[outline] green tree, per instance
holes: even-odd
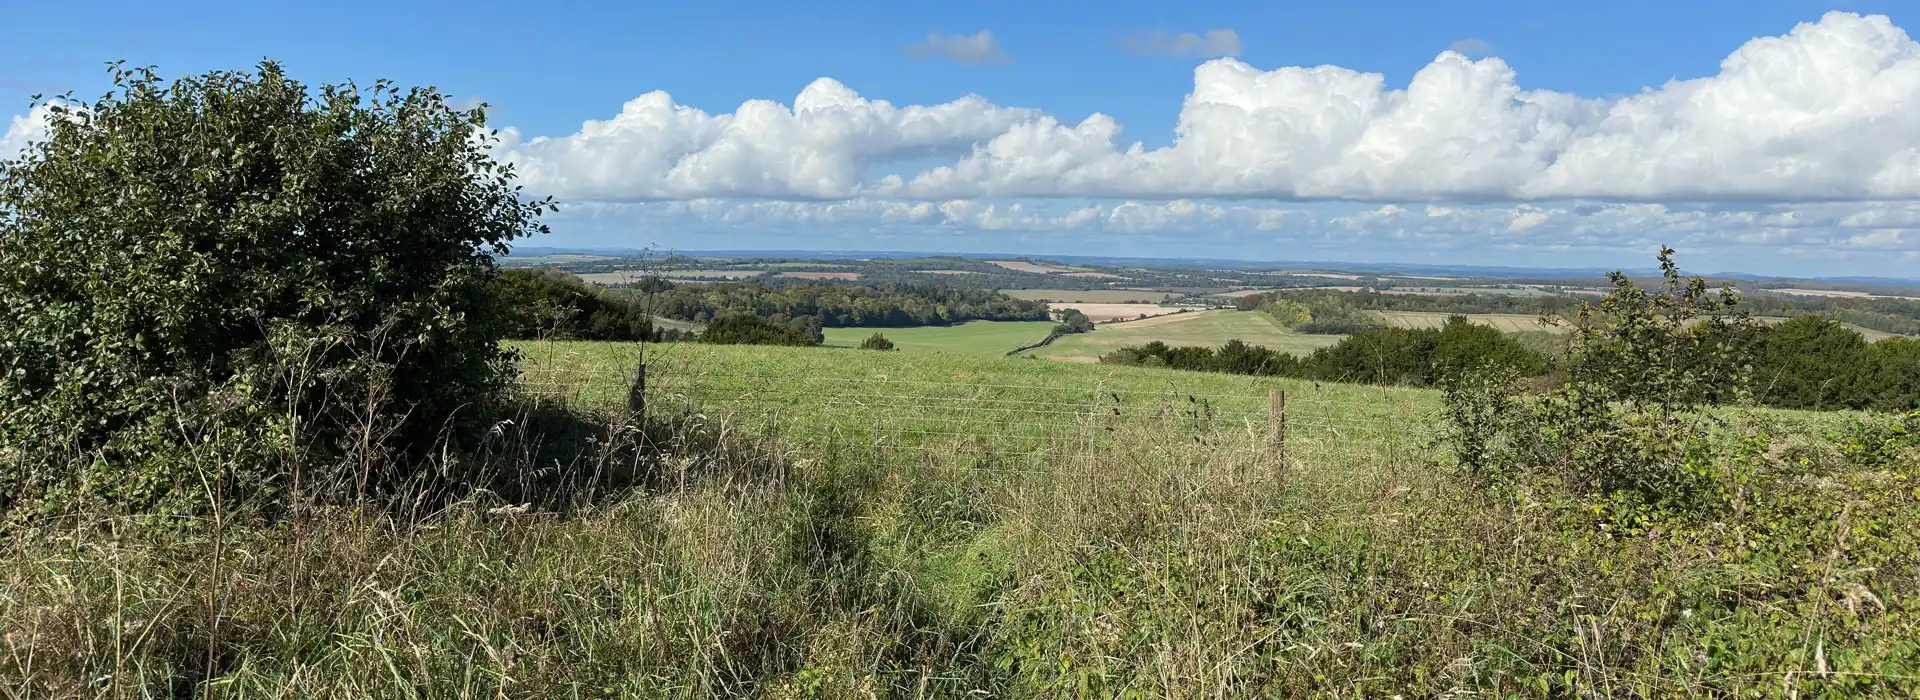
[[[1307,306],[1293,301],[1282,299],[1276,299],[1257,308],[1273,317],[1275,321],[1290,329],[1296,329],[1314,321],[1312,313]]]
[[[1871,374],[1865,383],[1871,408],[1887,411],[1909,411],[1920,410],[1920,340],[1909,338],[1888,338],[1870,345]]]
[[[1803,315],[1781,322],[1766,331],[1760,341],[1756,387],[1760,400],[1767,405],[1789,408],[1863,408],[1871,402],[1867,385],[1872,368],[1869,346],[1859,333],[1830,318],[1819,315]]]
[[[404,467],[445,439],[459,440],[485,426],[483,411],[512,380],[512,358],[496,343],[502,331],[487,291],[497,255],[515,238],[546,230],[536,218],[551,205],[522,198],[510,168],[490,160],[482,110],[456,110],[435,90],[344,84],[311,89],[264,62],[255,73],[216,72],[163,83],[151,69],[114,67],[114,90],[93,103],[58,102],[48,137],[0,168],[0,433],[0,508],[14,520],[92,503],[134,510],[190,508],[213,485],[241,495],[270,493],[307,471],[358,455],[354,485],[362,488],[413,476]],[[250,450],[212,475],[193,473],[195,453]]]
[[[811,317],[794,318],[793,323],[778,323],[768,318],[749,313],[725,313],[714,319],[698,337],[701,342],[716,344],[743,344],[805,346],[821,345],[822,340],[817,322]],[[804,321],[814,321],[815,325],[807,327]]]
[[[1737,307],[1738,299],[1729,288],[1711,294],[1702,279],[1681,277],[1671,249],[1662,248],[1659,259],[1664,284],[1652,292],[1641,288],[1619,271],[1609,275],[1616,288],[1597,304],[1583,302],[1573,319],[1564,385],[1536,394],[1525,391],[1508,371],[1463,374],[1443,382],[1456,455],[1467,474],[1497,482],[1541,478],[1574,492],[1591,495],[1635,518],[1661,508],[1691,511],[1725,505],[1696,455],[1718,418],[1695,408],[1717,397],[1744,398],[1746,382],[1744,349],[1732,341],[1746,336],[1751,322]]]
[[[1753,322],[1739,306],[1740,298],[1730,286],[1710,291],[1702,278],[1682,278],[1672,256],[1674,251],[1663,247],[1658,259],[1662,273],[1662,286],[1652,293],[1639,287],[1619,271],[1608,275],[1615,288],[1597,304],[1582,302],[1571,318],[1549,317],[1550,322],[1566,322],[1572,329],[1568,353],[1569,382],[1583,388],[1582,401],[1627,401],[1661,406],[1664,411],[1677,410],[1707,402],[1733,400],[1747,390],[1749,355],[1741,339],[1751,337]]]
[[[860,348],[869,350],[890,351],[895,349],[895,345],[881,333],[876,332],[862,342]]]
[[[1094,330],[1095,326],[1091,319],[1078,310],[1069,308],[1062,311],[1060,317],[1060,321],[1054,328],[1052,332],[1056,335],[1063,335],[1089,332]]]
[[[641,295],[608,293],[567,272],[551,268],[502,270],[495,280],[495,290],[510,337],[526,339],[569,339],[635,341],[659,339]]]

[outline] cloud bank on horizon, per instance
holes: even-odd
[[[1072,125],[1035,110],[997,105],[975,95],[938,105],[901,107],[861,95],[829,77],[814,81],[787,106],[764,100],[749,101],[730,114],[707,114],[657,91],[632,100],[610,119],[586,122],[573,136],[528,138],[508,127],[496,153],[520,166],[530,188],[571,200],[630,201],[710,197],[829,198],[1119,197],[1157,199],[1206,197],[1376,201],[1605,199],[1647,201],[1920,199],[1920,44],[1885,17],[1832,13],[1781,36],[1752,39],[1723,60],[1717,76],[1677,81],[1614,100],[1520,87],[1514,69],[1496,57],[1473,59],[1452,50],[1441,53],[1402,89],[1389,89],[1381,75],[1332,66],[1259,69],[1228,57],[1199,65],[1171,146],[1150,149],[1122,139],[1122,125],[1100,113]],[[948,156],[952,161],[914,173],[868,177],[874,166]]]

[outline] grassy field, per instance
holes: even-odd
[[[902,328],[871,328],[861,327],[824,329],[825,344],[832,347],[856,348],[875,332],[885,335],[900,352],[931,352],[986,356],[1002,356],[1016,348],[1031,344],[1045,338],[1055,324],[1042,321],[1023,322],[1015,321],[971,321],[953,326],[933,326]]]
[[[1119,290],[1066,290],[1044,289],[1008,289],[1001,292],[1016,299],[1057,302],[1118,303],[1138,302],[1159,303],[1175,295],[1167,292]]]
[[[1770,444],[1745,431],[1786,414],[1732,412],[1725,452],[1767,483],[1741,484],[1738,508],[1647,522],[1608,517],[1605,504],[1541,488],[1492,490],[1457,472],[1444,442],[1436,392],[953,354],[682,344],[650,345],[646,424],[637,428],[618,413],[637,360],[632,343],[522,343],[525,391],[572,418],[611,416],[596,432],[533,428],[561,418],[519,415],[458,466],[570,475],[593,486],[564,500],[512,501],[489,489],[456,495],[422,512],[379,504],[301,511],[276,520],[166,520],[156,528],[124,515],[50,520],[12,531],[0,568],[0,697],[812,698],[1913,697],[1920,687],[1914,593],[1920,574],[1913,499],[1905,488],[1920,454],[1833,447],[1800,428]],[[1266,432],[1273,390],[1285,391],[1284,444]],[[1844,417],[1791,415],[1813,427],[1839,426]]]
[[[1345,336],[1299,334],[1284,328],[1263,313],[1226,310],[1207,310],[1101,326],[1092,332],[1066,336],[1049,345],[1023,354],[1049,359],[1088,363],[1117,348],[1159,340],[1172,345],[1198,345],[1216,347],[1236,338],[1248,343],[1294,354],[1305,354],[1337,342]]]
[[[1433,391],[1013,358],[966,352],[918,353],[680,343],[649,345],[649,389],[666,405],[685,405],[816,447],[826,440],[877,440],[911,449],[974,450],[1029,462],[1028,449],[1101,437],[1121,428],[1154,431],[1179,439],[1205,435],[1246,446],[1264,444],[1269,390],[1286,391],[1290,446],[1300,454],[1320,454],[1341,463],[1424,450],[1408,427],[1433,423],[1438,395]],[[561,390],[571,404],[612,407],[620,402],[638,350],[631,344],[578,342],[526,342],[518,345],[527,358],[530,385]]]

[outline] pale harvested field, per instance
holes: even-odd
[[[1358,292],[1363,291],[1363,287],[1357,286],[1300,286],[1298,287],[1290,287],[1278,288],[1272,291],[1296,291],[1325,290],[1345,292]]]
[[[761,270],[723,269],[707,269],[703,270],[673,270],[654,273],[662,277],[678,279],[741,279],[759,276],[765,272]]]
[[[1130,290],[1070,290],[1038,289],[1036,290],[1000,290],[1004,294],[1017,299],[1036,301],[1083,303],[1158,303],[1176,295],[1166,292]]]
[[[1491,326],[1504,332],[1519,332],[1540,330],[1561,331],[1567,330],[1562,326],[1542,326],[1537,316],[1520,314],[1463,314],[1471,321]],[[1407,328],[1437,328],[1442,326],[1450,314],[1443,312],[1373,311],[1391,326]],[[1866,340],[1872,343],[1896,335],[1851,324],[1842,324],[1860,334]],[[1786,317],[1766,316],[1757,316],[1752,319],[1761,323],[1772,324],[1784,321]]]
[[[755,270],[671,270],[663,271],[641,270],[624,270],[619,271],[579,274],[580,278],[591,283],[611,285],[630,283],[651,277],[658,277],[677,280],[718,279],[744,279],[761,275],[763,271]]]
[[[1232,291],[1211,295],[1214,296],[1228,298],[1238,298],[1277,291],[1282,291],[1286,288],[1275,288],[1271,289],[1249,289]]]
[[[1876,342],[1887,338],[1900,337],[1896,334],[1847,323],[1840,324],[1860,334],[1867,342]],[[1770,325],[1786,321],[1789,317],[1777,316],[1754,316],[1753,320]]]
[[[1911,300],[1920,299],[1915,297],[1894,295],[1882,295],[1863,292],[1834,290],[1786,289],[1773,289],[1764,291],[1777,294],[1831,298],[1853,298]]]
[[[1054,309],[1077,309],[1096,323],[1119,319],[1134,319],[1144,314],[1149,317],[1174,313],[1181,309],[1160,306],[1156,304],[1063,302],[1052,305]]]
[[[649,274],[641,271],[617,271],[613,272],[587,273],[576,275],[588,283],[607,285],[627,284],[644,279]]]
[[[783,272],[778,275],[783,278],[814,280],[859,280],[860,274],[856,272]]]
[[[1112,330],[1136,330],[1168,325],[1194,320],[1206,312],[1198,311],[1178,311],[1173,313],[1141,319],[1110,324],[1105,329]]]
[[[1315,272],[1295,271],[1283,271],[1276,274],[1296,276],[1315,277],[1332,279],[1355,280],[1359,280],[1361,276],[1352,274]]]
[[[1054,266],[1021,261],[1005,261],[995,260],[988,263],[1013,271],[1041,274],[1048,274],[1069,272],[1073,270]]]
[[[1448,317],[1454,315],[1463,315],[1473,322],[1490,326],[1504,332],[1521,332],[1554,329],[1540,324],[1538,316],[1525,314],[1452,314],[1440,312],[1387,311],[1374,311],[1390,326],[1404,328],[1438,328],[1444,325]]]
[[[1851,298],[1870,298],[1876,296],[1865,292],[1833,290],[1791,289],[1772,289],[1767,291],[1779,294],[1802,296]]]
[[[1412,287],[1377,290],[1382,294],[1448,296],[1471,294],[1480,294],[1506,296],[1551,296],[1550,292],[1534,288],[1462,287]]]

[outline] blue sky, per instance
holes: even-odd
[[[0,123],[26,120],[29,94],[104,91],[103,61],[123,57],[173,74],[240,67],[271,56],[311,83],[384,77],[490,103],[494,125],[512,129],[500,156],[523,163],[531,184],[566,203],[548,245],[906,249],[1295,258],[1545,264],[1641,264],[1659,242],[1690,244],[1707,268],[1814,274],[1899,274],[1920,265],[1920,169],[1897,156],[1920,139],[1900,112],[1920,112],[1920,58],[1899,28],[1920,25],[1920,5],[1910,2],[1509,2],[1167,3],[1124,2],[804,3],[168,3],[5,3],[0,24],[16,29],[0,48]],[[856,137],[816,124],[744,118],[743,102],[768,99],[788,108],[821,77],[836,83],[815,102],[860,111]],[[1620,100],[1681,80],[1725,78],[1706,118],[1689,94],[1621,106]],[[940,134],[865,102],[883,99],[899,110],[946,104],[969,94],[984,100],[942,111]],[[1791,45],[1755,48],[1750,74],[1723,76],[1722,61],[1757,38],[1789,36]],[[1671,125],[1679,140],[1617,134],[1627,117]],[[1199,81],[1220,87],[1205,101],[1230,106],[1236,116],[1182,108]],[[1183,117],[1217,148],[1171,148]],[[684,107],[718,119],[676,131],[658,121]],[[1313,79],[1327,92],[1314,98],[1287,67],[1345,69]],[[656,90],[672,97],[619,120],[624,105]],[[1830,9],[1876,16],[1881,24],[1822,19]],[[579,137],[588,120],[615,123],[615,136]],[[721,131],[765,128],[730,147]],[[1436,61],[1450,47],[1466,52],[1459,64]],[[1409,112],[1421,93],[1441,106]],[[1423,70],[1431,90],[1406,91]],[[1472,166],[1425,172],[1451,159]],[[1519,110],[1489,117],[1486,104]],[[1342,132],[1341,119],[1372,127]]]

